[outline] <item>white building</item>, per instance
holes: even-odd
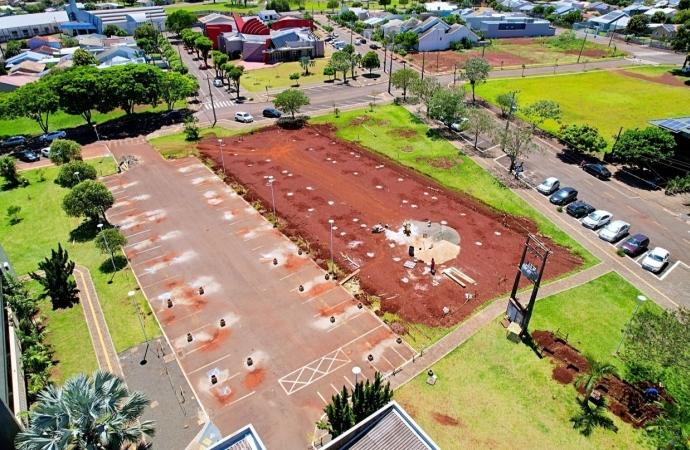
[[[64,11],[56,11],[56,12],[16,15],[0,17],[0,42],[5,42],[9,40],[30,38],[34,36],[52,34],[60,32],[60,26],[68,21],[68,14]]]
[[[472,42],[476,42],[480,39],[466,26],[457,24],[449,25],[438,17],[430,17],[411,30],[419,35],[419,42],[417,47],[419,51],[430,51],[445,50],[449,49],[451,43],[459,41],[463,38],[469,38]]]
[[[113,9],[107,9],[88,11],[83,11],[78,9],[74,0],[70,0],[66,10],[71,21],[63,26],[62,29],[83,30],[88,30],[92,32],[101,33],[106,26],[111,24],[115,25],[124,30],[131,35],[137,27],[145,23],[151,23],[155,29],[165,30],[165,21],[167,17],[164,9],[158,6],[154,6],[135,8]]]
[[[259,19],[264,23],[276,21],[278,20],[278,13],[274,10],[261,10],[258,14]]]

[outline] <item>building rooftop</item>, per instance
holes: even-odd
[[[667,130],[675,134],[681,132],[681,133],[690,134],[690,116],[686,117],[670,118],[664,119],[652,120],[648,120],[648,123],[655,125],[659,127]]]
[[[66,11],[57,11],[55,12],[15,15],[0,17],[0,29],[4,29],[26,27],[54,23],[61,23],[69,21]]]
[[[266,450],[266,448],[258,435],[258,434],[251,424],[250,424],[207,448],[207,450]]]
[[[38,81],[39,77],[30,75],[15,74],[13,75],[4,75],[0,76],[0,84],[11,85],[18,87],[20,87],[32,82]]]

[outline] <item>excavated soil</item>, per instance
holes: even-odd
[[[450,50],[438,52],[427,52],[425,59],[425,70],[432,72],[444,72],[453,71],[457,63],[458,68],[468,59],[474,57],[481,56],[481,49],[462,53]],[[522,57],[508,52],[491,50],[485,52],[484,58],[488,60],[493,67],[501,67],[501,63],[506,67],[520,66],[523,64],[528,65],[537,62],[531,59]],[[422,66],[422,53],[407,55],[406,59],[412,58],[412,63],[420,67]],[[437,67],[437,55],[438,57],[438,70]]]
[[[609,410],[624,421],[636,427],[641,427],[659,415],[660,411],[658,407],[644,400],[644,393],[647,388],[654,387],[659,391],[661,397],[668,402],[676,401],[667,394],[661,386],[650,383],[639,383],[634,386],[613,376],[609,375],[601,379],[595,388],[605,396],[608,401]],[[532,333],[532,337],[544,355],[547,355],[555,361],[556,365],[553,371],[553,378],[563,384],[569,384],[573,382],[579,373],[589,373],[590,367],[585,357],[578,350],[566,343],[563,339],[548,331],[537,330]],[[585,395],[584,391],[580,389],[580,394]]]
[[[488,301],[509,292],[528,232],[538,232],[534,222],[494,211],[477,201],[449,190],[409,170],[404,169],[354,144],[335,137],[333,125],[310,125],[298,130],[285,130],[275,126],[238,137],[225,139],[224,153],[228,182],[236,182],[249,189],[244,198],[251,202],[260,201],[265,212],[272,212],[271,189],[267,182],[269,175],[274,177],[275,205],[283,233],[295,241],[308,242],[314,259],[324,268],[330,256],[330,219],[334,219],[333,246],[335,262],[348,274],[356,269],[345,256],[361,267],[357,276],[363,291],[381,297],[381,310],[399,314],[405,321],[433,326],[450,326],[462,320]],[[413,259],[408,256],[408,246],[387,238],[385,233],[372,234],[372,226],[378,223],[389,225],[389,229],[398,232],[405,220],[428,221],[455,229],[460,234],[460,252],[456,258],[436,267],[436,276],[430,274],[428,265],[421,261],[412,269],[406,269],[402,264]],[[569,250],[543,238],[552,251],[545,272],[545,279],[553,279],[572,270],[583,261],[571,255]],[[443,268],[454,266],[476,281],[465,289],[441,273]],[[216,139],[210,138],[199,143],[198,148],[204,157],[212,159],[219,168],[221,160]],[[444,306],[451,310],[441,321]]]
[[[669,73],[665,73],[659,77],[649,77],[642,74],[631,72],[624,70],[622,70],[617,73],[630,77],[640,79],[651,82],[670,86],[681,87],[689,87],[682,80],[676,77]]]

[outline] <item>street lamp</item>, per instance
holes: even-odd
[[[274,228],[277,228],[277,219],[275,205],[274,193],[273,186],[273,182],[276,180],[272,177],[274,176],[269,176],[269,178],[268,185],[269,185],[271,189],[271,193],[273,209]]]
[[[218,140],[220,151],[222,162],[224,177],[226,177],[226,171],[224,161],[224,156],[222,148],[223,148],[223,141],[222,139],[218,139]]]
[[[333,264],[333,225],[334,221],[333,219],[329,219],[330,229],[330,256],[331,264],[330,268],[332,273],[334,273]]]
[[[643,302],[647,300],[645,296],[641,295],[640,295],[636,298],[638,298],[638,302],[636,307],[624,331],[621,339],[615,351],[616,356],[617,355],[627,333],[631,324],[631,323],[635,316],[640,306]]]
[[[117,271],[112,252],[110,249],[106,236],[103,232],[104,223],[98,223],[97,227],[102,235],[106,246],[106,248],[109,253],[112,265],[113,265],[113,274]]]
[[[77,171],[75,173],[74,171],[74,176],[76,176],[78,180],[79,183],[81,183],[81,180],[79,175],[80,173],[81,172]]]
[[[148,339],[146,334],[144,325],[137,305],[136,306],[135,295],[135,291],[130,291],[129,290],[128,295],[131,299],[134,307],[137,313],[138,319],[140,323],[145,340],[147,343],[147,349],[148,347]],[[144,353],[144,358],[142,362],[143,363],[145,363],[146,359],[145,360],[145,355]]]
[[[357,385],[358,381],[358,376],[361,372],[361,368],[357,366],[356,366],[352,368],[352,372],[355,376],[355,386]]]
[[[97,141],[101,142],[100,141],[100,137],[99,134],[97,130],[97,124],[93,124],[93,127],[97,137]]]

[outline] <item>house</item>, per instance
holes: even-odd
[[[243,61],[262,62],[267,63],[285,61],[294,61],[306,56],[313,58],[322,57],[326,54],[324,41],[314,34],[309,27],[295,28],[271,31],[267,34],[251,34],[239,31],[222,34],[218,39],[219,43],[219,49],[229,55],[232,60],[241,56]]]
[[[58,49],[45,45],[41,46],[32,50],[33,52],[43,54],[48,56],[51,57],[55,55],[60,53],[60,49]]]
[[[546,20],[528,17],[520,13],[497,13],[492,10],[485,10],[470,15],[464,16],[465,20],[472,30],[478,30],[484,33],[484,38],[507,38],[530,37],[555,36],[555,28],[551,26],[550,22]]]
[[[557,16],[562,16],[568,13],[577,9],[571,4],[567,4],[565,5],[555,5],[556,10],[552,13]]]
[[[60,37],[55,36],[36,36],[26,41],[30,51],[43,46],[48,46],[59,50],[62,46]]]
[[[642,14],[648,11],[652,8],[651,6],[647,6],[641,3],[635,3],[631,5],[622,9],[622,12],[626,13],[629,17],[631,17],[635,15]]]
[[[417,47],[418,51],[430,51],[445,50],[449,49],[451,43],[459,41],[463,38],[468,38],[475,43],[480,39],[467,26],[455,24],[451,26],[438,17],[431,16],[410,30],[419,35],[419,41]]]
[[[361,8],[356,8],[345,7],[341,8],[341,14],[347,11],[352,11],[357,16],[359,20],[363,21],[369,18],[369,10]]]
[[[613,11],[601,17],[595,17],[588,19],[587,23],[592,25],[600,30],[607,31],[613,31],[623,29],[626,27],[630,17],[625,13],[621,11]]]
[[[606,3],[600,2],[591,2],[587,7],[588,10],[598,12],[603,15],[611,11],[612,7]]]
[[[278,20],[278,13],[274,10],[261,10],[258,14],[259,19],[264,23],[271,22]]]
[[[155,3],[151,0],[137,0],[136,3],[138,6],[142,7],[146,7],[155,6]]]
[[[529,2],[524,0],[503,0],[500,4],[504,7],[509,9],[513,12],[520,12],[523,7],[530,6],[532,7],[537,6]]]
[[[164,8],[157,6],[151,6],[134,8],[112,9],[102,9],[90,11],[84,11],[77,8],[75,0],[69,0],[66,10],[69,18],[69,22],[65,23],[60,27],[61,29],[74,34],[82,34],[86,32],[94,32],[102,34],[103,30],[106,26],[111,24],[119,27],[131,35],[138,26],[145,23],[151,23],[154,27],[163,31],[165,30],[165,21],[167,17]]]
[[[444,17],[450,15],[453,11],[457,10],[457,7],[449,4],[445,2],[436,1],[434,2],[429,2],[424,4],[426,11],[437,16]]]
[[[0,42],[5,42],[9,40],[24,39],[30,38],[35,36],[53,34],[60,32],[60,26],[68,21],[68,14],[64,11],[57,11],[55,12],[15,15],[0,17]]]
[[[32,82],[40,80],[38,76],[19,74],[15,74],[13,75],[4,75],[0,76],[0,93],[10,92],[20,87]]]
[[[207,25],[226,24],[233,24],[234,22],[233,18],[229,16],[217,13],[212,13],[199,18],[198,21],[202,27],[206,27]]]
[[[25,51],[5,61],[5,67],[9,68],[27,61],[39,62],[47,58],[47,55],[40,53],[29,51]]]
[[[36,76],[45,70],[46,65],[45,63],[32,61],[27,60],[20,63],[12,66],[9,71],[9,75],[32,75]]]
[[[125,7],[121,5],[116,3],[100,3],[97,5],[99,9],[105,10],[110,9],[121,9]]]
[[[385,35],[391,32],[396,33],[396,34],[401,32],[401,27],[403,23],[403,21],[399,19],[393,19],[386,23],[381,26],[384,35]]]
[[[672,18],[677,12],[678,11],[674,8],[652,8],[642,14],[646,15],[650,20],[657,12],[662,12],[668,18]]]
[[[665,41],[675,39],[679,25],[667,24],[652,24],[648,27],[652,29],[650,36],[653,39]]]
[[[95,55],[95,56],[99,63],[99,68],[103,68],[117,65],[137,63],[146,63],[146,61],[141,50],[135,47],[131,47],[126,45],[121,45],[117,46],[114,46],[106,50]]]

